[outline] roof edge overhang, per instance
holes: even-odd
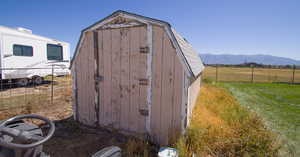
[[[171,25],[167,22],[160,20],[144,16],[128,12],[121,10],[117,10],[110,15],[104,18],[97,22],[86,28],[81,31],[80,37],[77,43],[75,51],[71,61],[70,68],[71,70],[74,61],[77,55],[82,41],[84,37],[84,33],[88,31],[92,31],[97,29],[98,28],[102,25],[107,23],[107,22],[111,21],[115,18],[121,15],[122,16],[126,18],[132,18],[144,23],[149,24],[154,24],[158,25],[163,26],[166,31],[174,44],[175,47],[179,54],[183,61],[183,63],[186,67],[188,72],[189,72],[189,76],[191,76],[196,77],[192,71],[192,70],[189,64],[188,63],[186,58],[183,53],[177,40],[176,39],[174,34],[171,29]]]

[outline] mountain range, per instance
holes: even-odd
[[[200,54],[200,56],[205,64],[235,64],[252,63],[252,62],[260,64],[271,65],[300,65],[300,61],[298,60],[293,59],[284,57],[280,57],[268,55],[241,55],[223,54]]]

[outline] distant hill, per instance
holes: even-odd
[[[271,65],[300,65],[300,61],[288,58],[283,57],[279,57],[268,55],[239,55],[223,54],[219,55],[211,54],[201,54],[200,56],[205,64],[240,64],[252,62],[260,64]]]

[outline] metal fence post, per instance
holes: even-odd
[[[52,65],[52,69],[51,82],[51,104],[53,104],[54,90],[54,86],[53,88],[54,84],[54,65]]]

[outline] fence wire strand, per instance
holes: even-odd
[[[247,67],[228,67],[216,65],[217,66],[207,66],[205,70],[204,71],[203,78],[207,80],[218,82],[239,82],[260,83],[284,83],[299,84],[300,82],[300,69],[295,68],[297,67],[291,68],[269,68]]]
[[[17,68],[1,69],[0,67],[0,72],[2,72],[2,78],[4,73],[8,73],[13,70],[16,73],[25,73],[31,70],[36,70],[43,71],[50,74],[43,77],[43,81],[40,85],[33,81],[33,77],[28,79],[30,82],[25,86],[19,84],[20,79],[11,78],[7,79],[0,79],[0,120],[5,119],[18,114],[30,114],[34,113],[49,117],[54,116],[60,116],[67,115],[71,114],[71,106],[70,102],[71,98],[71,78],[70,73],[61,76],[57,76],[54,72],[57,70],[66,70],[66,68],[62,69],[55,67],[49,68]],[[51,73],[49,73],[50,69]]]

